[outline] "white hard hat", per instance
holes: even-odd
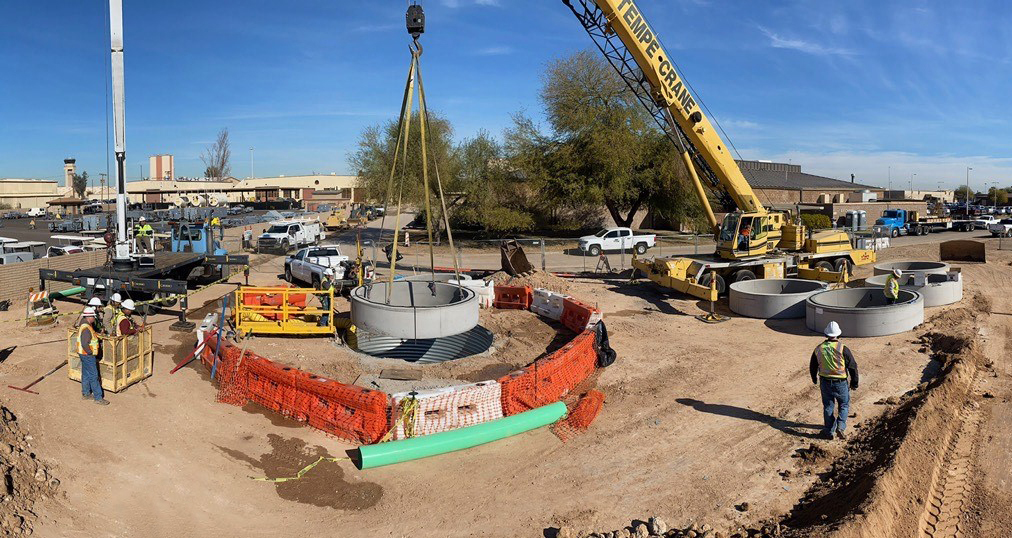
[[[86,307],[82,312],[81,317],[82,315],[82,318],[88,317],[92,317],[92,318],[96,317],[96,313],[94,308],[90,307]]]
[[[827,337],[831,338],[835,338],[841,335],[842,332],[837,322],[832,321],[825,327],[824,333]]]
[[[124,310],[133,310],[135,309],[135,305],[134,301],[130,299],[127,299],[122,302],[122,305],[121,305]]]
[[[336,274],[334,269],[329,267],[325,269],[324,274],[330,276],[332,276]]]
[[[897,277],[903,276],[902,275],[902,271],[898,268],[894,268],[892,271],[893,275]]]
[[[102,305],[102,300],[97,297],[93,297],[86,303],[90,306],[94,306],[101,307]]]
[[[147,221],[146,220],[144,216],[141,216],[139,219],[140,223],[141,222]]]
[[[114,293],[109,301],[118,303],[122,302],[122,296],[118,293]]]

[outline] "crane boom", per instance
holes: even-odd
[[[113,95],[114,147],[116,160],[117,190],[116,208],[117,220],[117,232],[114,261],[118,268],[127,269],[133,265],[130,256],[130,244],[127,236],[126,219],[125,138],[124,60],[122,5],[122,0],[109,0],[110,24],[111,68]]]
[[[707,198],[696,175],[697,170],[716,188],[726,194],[726,200],[743,212],[762,215],[766,211],[743,175],[724,142],[711,124],[660,42],[659,37],[649,24],[633,0],[562,0],[572,10],[607,58],[651,112],[657,122],[673,141],[682,149],[697,186],[697,194],[711,221],[711,226],[716,224]]]

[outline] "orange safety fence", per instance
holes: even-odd
[[[605,397],[603,392],[596,390],[590,390],[571,408],[565,418],[553,425],[552,431],[564,442],[581,433],[586,431],[599,413],[603,405]]]
[[[201,355],[202,360],[209,369],[214,368],[216,381],[219,385],[218,401],[240,406],[252,401],[276,412],[348,441],[368,444],[378,442],[388,430],[389,399],[386,393],[345,384],[293,368],[279,365],[265,358],[226,342],[218,356],[218,365],[213,368],[216,340],[211,335]]]
[[[495,286],[495,296],[493,304],[494,308],[509,309],[517,309],[528,310],[532,302],[532,288],[528,286],[520,287]]]
[[[582,332],[573,340],[560,349],[522,369],[500,378],[499,382],[502,386],[502,406],[504,415],[513,415],[559,401],[588,377],[595,370],[597,362],[597,353],[594,346],[595,332],[590,330]]]

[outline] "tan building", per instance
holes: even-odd
[[[238,180],[233,178],[217,181],[146,180],[127,183],[128,199],[132,203],[171,204],[183,203],[184,196],[187,202],[197,196],[222,198],[231,203],[266,202],[282,199],[289,199],[301,202],[312,200],[315,191],[339,191],[348,195],[349,199],[355,196],[358,180],[357,176],[331,175],[284,176]]]
[[[151,180],[171,180],[176,177],[174,167],[174,159],[173,155],[167,154],[162,155],[149,156],[149,176]]]
[[[35,207],[46,208],[49,201],[60,197],[68,190],[60,187],[57,181],[50,180],[18,179],[0,179],[0,204],[4,204],[12,209],[26,210]]]

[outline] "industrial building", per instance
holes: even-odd
[[[310,207],[317,191],[326,191],[327,203],[359,201],[356,176],[330,174],[268,177],[238,180],[232,177],[221,180],[148,180],[129,182],[127,186],[129,203],[183,205],[196,196],[213,196],[223,198],[230,203],[253,203],[292,200]]]

